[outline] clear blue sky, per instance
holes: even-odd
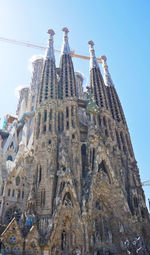
[[[80,54],[88,55],[88,41],[92,39],[95,43],[95,49],[97,58],[104,54],[107,56],[109,68],[123,107],[131,136],[134,149],[142,180],[150,180],[150,120],[149,116],[150,106],[150,69],[149,65],[150,53],[150,0],[89,0],[27,0],[5,0],[0,2],[0,37],[12,38],[18,40],[27,41],[41,45],[46,45],[48,36],[45,32],[52,27],[55,31],[55,48],[60,50],[62,43],[62,36],[61,27],[66,26],[70,29],[69,40],[71,49]],[[31,74],[28,69],[28,60],[34,55],[44,53],[35,49],[12,45],[0,41],[0,85],[1,89],[0,96],[0,116],[1,118],[8,113],[15,113],[17,103],[17,99],[14,94],[15,88],[21,85],[25,85],[30,83]],[[86,77],[89,77],[89,65],[88,61],[74,59],[75,71],[80,71],[84,73]],[[150,197],[150,187],[145,188],[147,198]],[[59,57],[57,54],[57,66],[59,63]]]

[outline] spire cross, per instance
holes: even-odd
[[[65,34],[66,35],[67,35],[69,31],[67,27],[63,27],[62,30]]]

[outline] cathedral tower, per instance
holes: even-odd
[[[80,72],[75,72],[72,60],[68,39],[69,30],[64,26],[63,31],[63,43],[60,58],[59,67],[56,67],[53,42],[55,32],[51,29],[48,30],[49,38],[48,45],[44,59],[38,60],[34,63],[33,77],[30,88],[26,89],[26,107],[22,115],[22,98],[20,99],[18,107],[19,118],[13,122],[10,132],[0,132],[0,161],[1,208],[0,212],[1,228],[1,241],[5,245],[4,254],[19,254],[56,255],[75,254],[110,255],[114,254],[121,255],[138,253],[148,255],[150,251],[149,216],[145,203],[145,199],[127,125],[121,104],[110,74],[108,68],[106,56],[101,57],[104,76],[103,77],[96,58],[93,41],[89,41],[90,51],[90,83],[85,92],[82,87],[83,77]],[[38,68],[37,82],[34,78]]]

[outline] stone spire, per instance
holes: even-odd
[[[104,82],[106,86],[114,86],[111,76],[108,69],[107,60],[106,56],[101,56],[102,61],[102,65],[104,72]]]
[[[47,33],[50,35],[48,42],[48,47],[46,51],[46,59],[50,59],[54,61],[55,61],[54,51],[53,44],[53,37],[55,33],[53,30],[54,29],[49,29]]]
[[[90,70],[95,67],[99,67],[98,63],[96,59],[94,47],[93,48],[94,44],[94,43],[91,39],[88,43],[90,46],[89,53],[90,51]]]
[[[64,32],[63,39],[63,43],[61,51],[61,55],[65,54],[70,55],[71,55],[71,53],[68,41],[68,33],[69,31],[67,27],[63,27],[62,31]]]
[[[61,52],[60,63],[60,81],[58,85],[58,98],[60,99],[74,97],[76,96],[76,86],[74,69],[71,56],[71,53],[68,41],[68,37],[67,35],[69,31],[68,28],[65,27],[61,30],[64,32],[63,43]]]
[[[49,28],[48,33],[50,36],[48,44],[48,48],[47,48],[45,60],[43,64],[43,68],[42,72],[40,85],[39,92],[39,103],[43,102],[43,101],[51,99],[55,99],[57,96],[57,84],[56,71],[55,60],[53,44],[53,37],[55,33],[54,32],[51,28],[50,30]]]
[[[102,61],[102,65],[104,72],[104,81],[106,88],[105,86],[107,93],[107,97],[109,105],[110,110],[113,118],[117,120],[118,122],[122,121],[124,125],[125,124],[126,124],[125,118],[121,104],[117,93],[115,88],[110,74],[108,69],[107,60],[106,56],[101,56]]]
[[[88,43],[90,46],[89,53],[90,51],[90,84],[93,90],[94,94],[94,98],[98,106],[108,108],[107,103],[106,92],[104,83],[102,75],[96,58],[95,53],[93,46],[94,46],[94,42],[90,40]]]

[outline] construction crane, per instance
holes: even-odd
[[[16,40],[3,37],[0,37],[0,41],[12,44],[17,45],[28,47],[37,49],[44,50],[46,49],[46,47],[30,43],[21,41],[18,41]],[[81,55],[75,53],[75,51],[71,51],[71,56],[77,58],[88,60],[90,60],[90,57]],[[97,58],[97,62],[100,63],[102,63],[101,58]],[[55,49],[53,50],[57,53],[59,53],[62,51]]]
[[[148,181],[144,181],[142,182],[142,186],[150,186],[150,180],[146,180]]]

